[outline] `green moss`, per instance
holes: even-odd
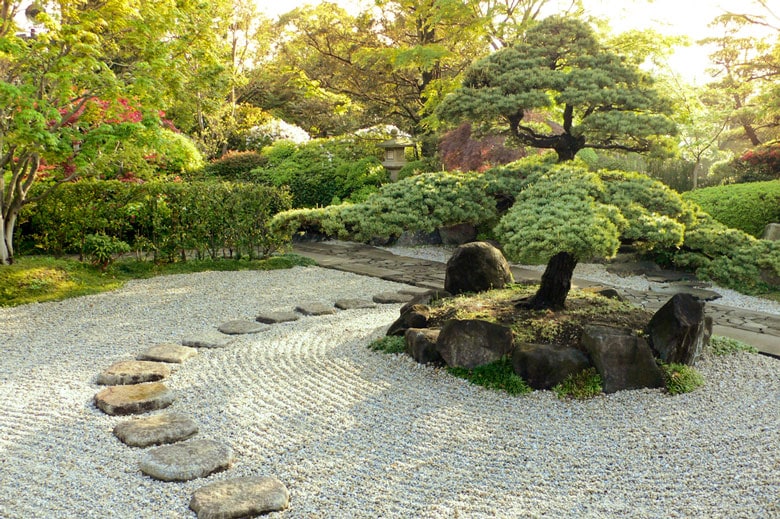
[[[710,350],[714,355],[721,356],[730,355],[739,352],[758,353],[758,350],[754,347],[735,339],[722,336],[713,335],[710,339],[709,346]]]
[[[493,363],[477,367],[473,369],[457,368],[448,367],[447,371],[453,375],[467,380],[474,384],[490,389],[498,390],[502,390],[512,395],[518,395],[532,392],[532,390],[523,379],[514,373],[511,362],[507,357]]]
[[[553,390],[560,399],[571,398],[582,400],[593,398],[601,394],[603,390],[601,377],[598,373],[595,368],[589,368],[578,373],[567,376],[562,382],[553,387]]]
[[[704,379],[700,373],[690,366],[672,363],[673,364],[659,364],[664,374],[667,391],[672,395],[692,392],[693,391],[704,384]]]
[[[371,350],[389,354],[405,353],[406,344],[405,339],[399,336],[386,336],[379,339],[372,341],[368,346]]]

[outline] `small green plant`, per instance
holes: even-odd
[[[490,389],[505,391],[511,395],[529,394],[532,390],[522,378],[515,374],[511,362],[507,357],[498,361],[471,369],[447,367],[447,370],[450,374],[467,380],[474,384]]]
[[[722,336],[713,335],[709,341],[710,349],[714,355],[721,356],[730,355],[739,352],[758,353],[758,351],[755,347],[734,339]]]
[[[603,389],[601,377],[595,368],[589,368],[578,373],[567,376],[562,382],[553,387],[553,390],[560,399],[570,398],[582,400],[593,398],[601,394]]]
[[[659,364],[664,374],[667,391],[672,395],[692,392],[693,391],[704,384],[704,379],[700,373],[693,368],[689,366],[681,364],[672,363],[670,364]]]
[[[379,339],[372,341],[368,346],[370,350],[391,354],[404,353],[406,346],[405,338],[398,336],[386,336]]]
[[[130,251],[130,246],[125,242],[112,236],[102,233],[87,235],[85,239],[85,251],[88,258],[92,264],[104,271],[113,263],[115,255]]]

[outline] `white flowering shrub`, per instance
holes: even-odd
[[[281,140],[284,140],[299,144],[309,141],[311,137],[304,129],[276,118],[272,118],[267,121],[259,125],[253,127],[247,132],[246,139],[246,148],[252,150],[259,151],[264,147]]]

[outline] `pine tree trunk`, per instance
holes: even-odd
[[[566,299],[571,286],[571,281],[577,261],[574,256],[566,252],[561,252],[550,259],[542,276],[541,284],[536,294],[529,299],[520,303],[522,306],[537,310],[547,309],[560,310],[564,309]]]

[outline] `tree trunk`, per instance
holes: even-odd
[[[578,260],[568,252],[561,252],[552,257],[548,262],[538,290],[530,299],[517,303],[521,306],[536,310],[550,309],[555,311],[564,309],[566,299],[571,286],[571,279]]]
[[[0,265],[9,265],[13,263],[13,233],[16,216],[9,216],[9,219],[5,219],[0,213]]]

